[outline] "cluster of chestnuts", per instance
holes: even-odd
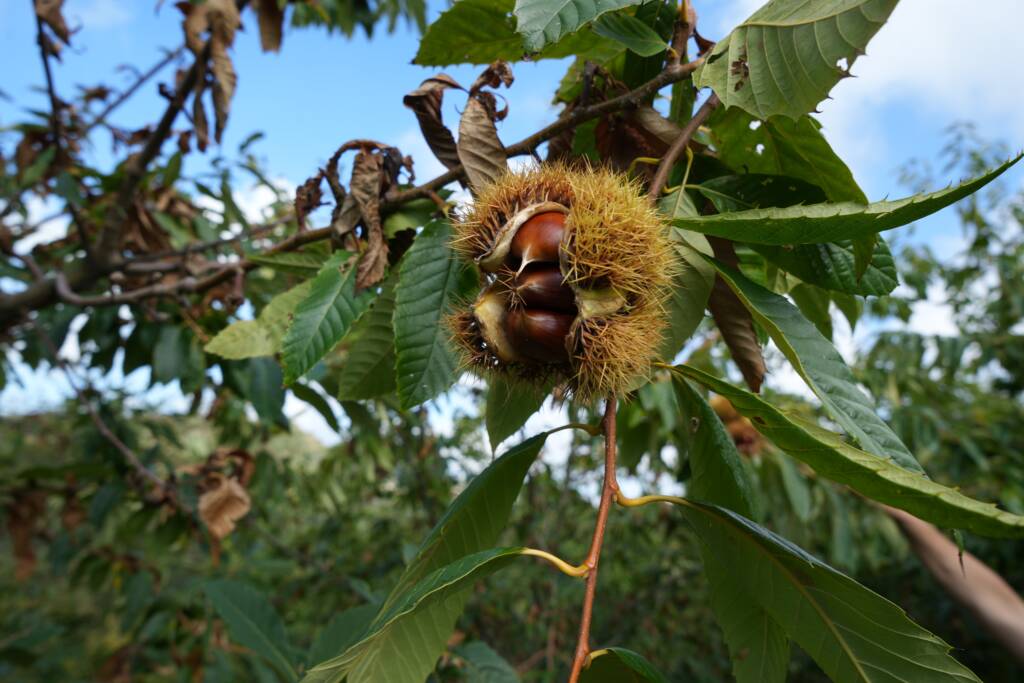
[[[662,307],[675,262],[667,229],[634,182],[612,171],[549,166],[506,175],[482,190],[471,208],[456,223],[455,251],[478,266],[484,280],[478,297],[455,313],[449,324],[470,368],[541,386],[557,381],[583,400],[628,388],[639,377],[646,374],[660,344],[664,318]]]

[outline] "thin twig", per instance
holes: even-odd
[[[44,72],[47,90],[51,105],[50,122],[54,139],[53,143],[56,151],[53,159],[60,163],[63,150],[64,136],[63,123],[61,119],[61,100],[57,95],[49,58],[45,34],[44,23],[40,15],[36,11],[37,41]],[[93,253],[85,231],[85,224],[76,206],[70,201],[66,203],[88,263],[93,263]]]
[[[584,563],[588,570],[580,627],[569,683],[576,683],[590,653],[590,629],[597,584],[598,566],[607,524],[608,515],[619,489],[616,476],[616,418],[617,400],[613,394],[607,398],[603,423],[605,446],[604,480],[593,537],[589,552]]]
[[[106,123],[106,119],[116,109],[131,97],[148,81],[181,55],[184,50],[184,46],[180,46],[172,51],[168,51],[163,58],[146,72],[138,76],[135,82],[107,105],[90,123],[86,125],[82,135],[86,135],[95,127]]]
[[[711,113],[719,104],[719,98],[713,93],[686,124],[678,137],[664,155],[651,182],[649,190],[649,197],[652,202],[657,202],[667,182],[670,172],[684,151],[699,128]]]

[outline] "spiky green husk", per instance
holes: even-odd
[[[455,224],[454,249],[463,257],[478,263],[493,260],[494,251],[521,213],[546,202],[557,202],[568,209],[560,265],[566,283],[575,291],[580,313],[573,327],[569,364],[542,364],[504,361],[481,343],[480,326],[469,307],[449,320],[456,344],[463,352],[465,365],[481,374],[493,373],[532,383],[564,381],[569,390],[582,400],[627,390],[649,367],[659,348],[664,324],[663,304],[677,264],[666,226],[644,196],[639,184],[607,169],[576,168],[554,164],[518,173],[509,173],[482,191],[474,204]],[[503,268],[484,268],[492,290],[512,290],[513,271]],[[508,305],[518,305],[513,296]]]

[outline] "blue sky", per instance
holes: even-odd
[[[944,142],[943,130],[956,120],[972,120],[1015,150],[1024,146],[1024,77],[1020,68],[1024,50],[1018,34],[1024,23],[1024,4],[1016,0],[987,0],[973,4],[946,0],[904,0],[852,70],[857,78],[844,80],[821,109],[826,134],[872,200],[903,195],[897,184],[897,169],[912,158],[934,158]],[[314,28],[287,33],[280,54],[261,53],[255,19],[249,12],[233,53],[240,79],[223,148],[228,155],[254,130],[267,134],[255,147],[274,177],[294,186],[313,172],[341,142],[354,137],[379,139],[415,156],[419,179],[431,178],[440,168],[420,139],[413,114],[401,105],[402,96],[438,70],[411,65],[418,39],[416,32],[402,25],[394,34],[379,33],[369,41],[361,32],[351,40]],[[76,84],[106,83],[118,89],[130,82],[130,76],[115,69],[125,62],[144,69],[159,59],[162,50],[181,44],[180,13],[167,1],[157,11],[155,1],[67,0],[64,13],[72,26],[82,26],[55,72],[59,92],[70,93]],[[0,88],[11,100],[0,99],[0,127],[22,120],[25,107],[45,108],[45,98],[37,89],[43,80],[34,37],[34,23],[29,0],[0,0]],[[516,81],[508,95],[512,110],[498,130],[506,144],[516,141],[558,116],[549,99],[568,61],[513,65]],[[718,39],[760,4],[757,0],[692,0],[699,14],[702,35]],[[929,242],[941,254],[951,254],[960,244],[950,210],[921,222],[913,239]],[[117,113],[113,122],[131,128],[152,122],[163,106],[153,84]],[[25,390],[10,386],[0,394],[0,414],[24,406]],[[923,313],[918,325],[937,331],[945,330],[940,301],[934,309]],[[110,165],[109,142],[103,138],[91,153],[96,164]],[[445,71],[467,85],[479,69],[455,66]],[[1024,168],[1008,172],[1004,181],[1014,188],[1024,185]],[[450,123],[456,122],[455,96],[445,111]],[[446,4],[432,3],[428,18],[434,19]]]

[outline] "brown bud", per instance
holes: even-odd
[[[544,212],[536,215],[529,219],[518,229],[510,245],[510,254],[514,260],[519,260],[521,271],[528,263],[541,262],[558,263],[560,245],[564,234],[565,214],[558,212]]]
[[[527,307],[544,309],[570,313],[576,313],[575,297],[571,288],[564,283],[562,273],[557,265],[547,265],[535,264],[524,269],[515,279],[515,291],[518,296]]]
[[[517,352],[521,355],[535,361],[547,363],[562,363],[570,360],[566,345],[566,340],[574,319],[574,315],[536,309],[516,309],[508,312],[506,318],[506,331]]]

